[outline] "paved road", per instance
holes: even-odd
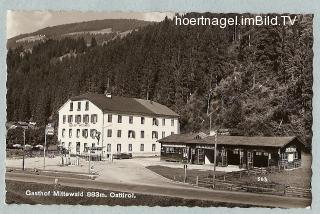
[[[153,195],[159,195],[192,199],[208,200],[210,201],[247,204],[258,206],[264,206],[288,208],[303,208],[311,205],[311,199],[286,197],[239,192],[215,191],[206,189],[201,189],[187,185],[182,184],[170,185],[164,185],[160,186],[147,184],[143,185],[139,184],[129,184],[125,183],[119,184],[119,183],[91,180],[68,178],[59,178],[59,184],[67,186],[89,188],[137,193]],[[12,180],[28,182],[32,182],[50,184],[54,184],[54,177],[34,175],[18,173],[6,172],[6,180]]]

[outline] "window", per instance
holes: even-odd
[[[94,142],[93,144],[92,142],[92,148],[95,148],[96,147]]]
[[[129,130],[128,133],[128,138],[135,138],[135,132],[133,130]]]
[[[128,151],[131,152],[132,150],[132,144],[128,144]]]
[[[120,153],[121,153],[121,144],[117,144],[117,152]]]
[[[141,138],[144,138],[144,131],[141,131],[140,135],[141,133]]]
[[[76,137],[79,138],[80,136],[80,129],[77,129]]]
[[[109,129],[107,131],[107,137],[112,137],[112,131],[113,130]]]
[[[122,123],[122,116],[120,115],[118,115],[118,123]]]
[[[73,137],[72,136],[72,129],[69,129],[69,138]]]
[[[144,144],[140,144],[140,151],[144,151]]]
[[[162,121],[162,126],[165,126],[165,118],[163,118]]]
[[[78,102],[77,105],[77,111],[80,111],[81,109],[81,102]]]
[[[269,154],[270,153],[265,152],[263,153],[265,157],[266,155],[268,158]]]
[[[85,106],[85,110],[88,111],[89,109],[89,101],[86,101]]]
[[[174,119],[171,119],[171,126],[174,126]]]
[[[111,144],[107,144],[107,152],[111,152]]]
[[[86,124],[90,123],[89,122],[89,116],[90,115],[87,114],[83,115],[83,122]]]
[[[108,122],[111,123],[112,121],[112,114],[108,114]]]
[[[63,115],[63,124],[65,124],[66,120],[66,115]]]
[[[262,154],[262,152],[256,152],[257,157],[258,156],[261,156]]]
[[[68,123],[72,123],[73,121],[73,115],[68,115]]]
[[[78,124],[82,123],[81,122],[81,115],[76,115],[75,118],[75,122]]]
[[[133,116],[129,116],[129,124],[133,124]]]
[[[152,139],[158,139],[158,132],[156,131],[152,131]]]
[[[86,147],[88,147],[86,142],[85,144],[84,142],[84,146],[83,151],[86,152],[88,151],[88,148]]]
[[[97,124],[97,114],[92,114],[91,117],[91,123],[95,124],[96,122]]]
[[[65,137],[65,129],[62,129],[62,137]]]
[[[70,150],[72,146],[72,142],[69,142],[68,147],[69,151]]]
[[[174,135],[174,132],[171,132],[171,135]]]
[[[162,132],[162,138],[166,137],[165,136],[165,132],[163,130]]]
[[[95,129],[91,129],[90,131],[90,135],[92,139],[94,139],[96,134],[96,130]]]
[[[287,160],[288,156],[287,158],[288,154],[286,153],[282,153],[281,156],[282,161],[283,160]]]
[[[117,130],[117,137],[120,138],[121,138],[121,130]]]
[[[233,152],[233,154],[239,154],[239,150],[238,149],[234,149]]]
[[[158,120],[155,118],[153,118],[153,125],[159,126],[158,125]]]
[[[85,138],[89,137],[88,136],[88,129],[83,129],[82,132],[82,136]]]
[[[76,152],[79,153],[80,151],[80,142],[77,142],[76,145]]]
[[[155,151],[156,149],[156,144],[152,144],[152,151]]]
[[[141,124],[145,124],[145,117],[141,117]]]
[[[298,152],[294,152],[294,159],[298,159]]]
[[[73,102],[70,102],[70,111],[73,111]]]

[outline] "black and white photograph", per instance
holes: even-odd
[[[6,143],[5,182],[6,187],[5,204],[84,205],[170,207],[311,208],[312,147],[313,49],[313,14],[263,13],[172,12],[44,11],[23,11],[7,10],[7,17]]]

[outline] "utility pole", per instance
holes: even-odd
[[[45,128],[45,137],[44,135],[45,138],[44,147],[43,151],[44,150],[43,154],[44,162],[43,169],[45,169],[45,164],[46,150],[46,136],[47,132],[46,134],[47,130]]]
[[[215,184],[216,172],[216,164],[217,148],[217,133],[215,133],[214,138],[214,166],[213,181],[213,188],[215,188]]]
[[[24,141],[23,148],[23,157],[22,170],[25,170],[25,128],[23,128],[23,143]]]

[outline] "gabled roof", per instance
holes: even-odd
[[[85,94],[70,98],[71,101],[89,100],[104,112],[110,112],[126,114],[140,115],[157,116],[165,116],[178,117],[179,115],[167,107],[158,103],[153,101],[134,98],[121,97],[117,96],[113,96],[110,98],[103,94],[87,93]]]
[[[286,137],[269,137],[257,136],[253,137],[239,136],[217,136],[217,144],[220,145],[233,145],[254,146],[273,147],[277,147],[281,148],[288,144],[294,140],[296,139],[305,146],[306,146],[300,139],[294,136]],[[197,134],[174,134],[159,140],[160,143],[172,143],[195,144],[214,144],[215,142],[214,136],[210,136],[200,139],[196,139]]]

